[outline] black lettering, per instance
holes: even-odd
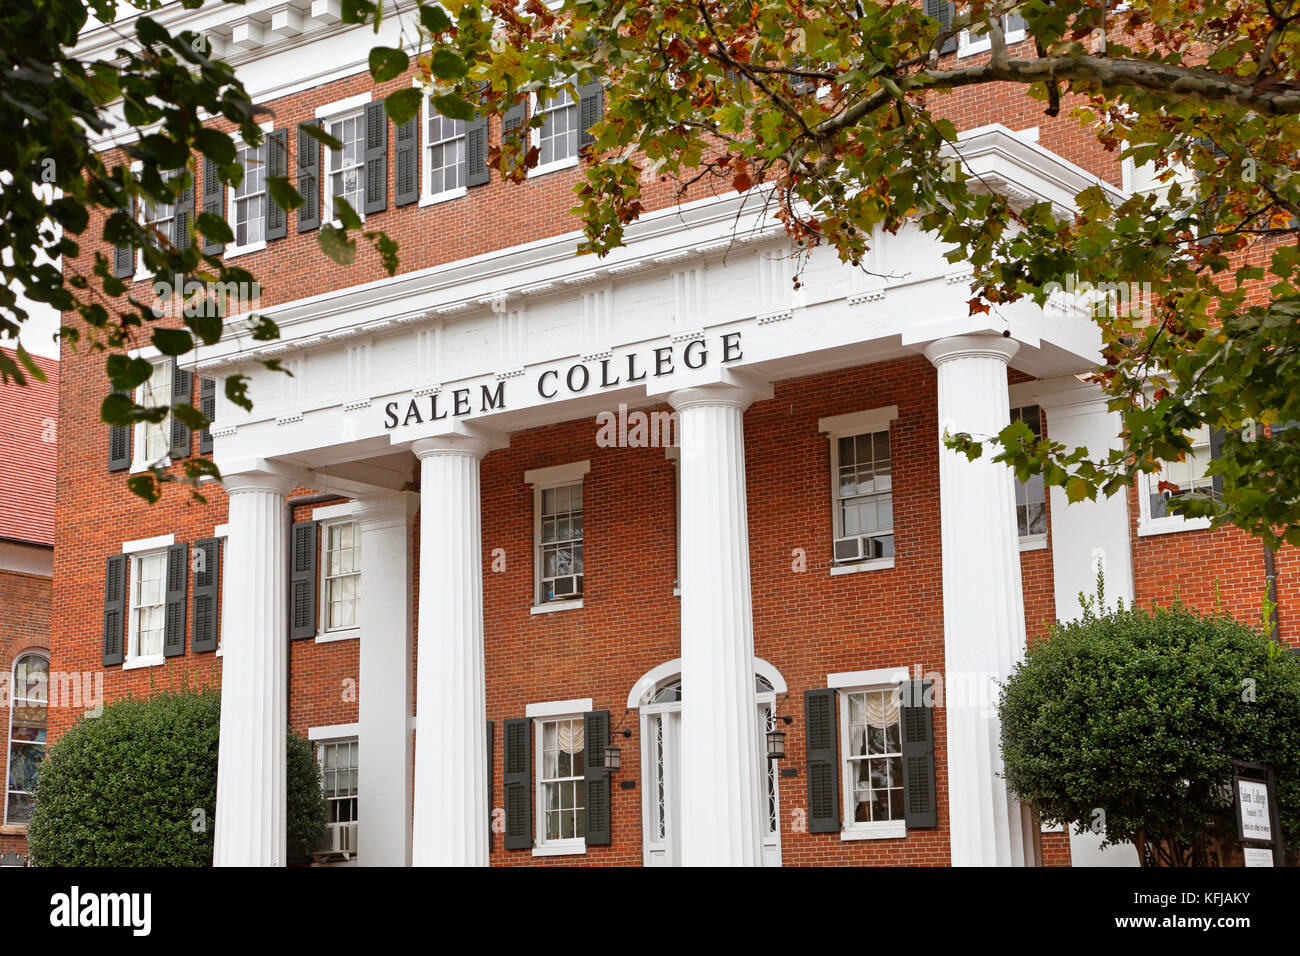
[[[430,416],[432,421],[441,420],[448,417],[448,413],[444,410],[440,415],[438,410],[439,400],[439,394],[435,393],[430,398]]]
[[[722,361],[725,363],[737,360],[743,357],[739,340],[741,332],[733,332],[722,335],[722,340],[724,352]]]
[[[469,394],[470,395],[469,389],[463,388],[453,390],[454,410],[453,415],[458,416],[466,414],[471,410]]]
[[[411,423],[412,417],[414,417],[416,423],[422,423],[423,419],[419,413],[416,401],[412,399],[409,404],[405,418],[402,425],[407,425]]]
[[[646,380],[647,375],[644,371],[639,375],[635,374],[636,366],[636,353],[628,354],[628,379],[629,383]]]
[[[481,405],[481,411],[487,411],[490,409],[504,409],[504,381],[498,382],[494,391],[490,391],[487,385],[481,385],[482,398]]]
[[[576,365],[569,368],[566,378],[566,384],[571,392],[582,392],[588,387],[590,376],[589,370],[583,365]],[[581,386],[575,386],[574,381],[574,374],[580,370],[582,374],[582,382]]]
[[[657,376],[673,372],[672,361],[672,346],[654,348],[656,375]]]
[[[609,359],[601,359],[601,387],[609,387],[620,383],[620,379],[616,378],[612,381],[609,380]]]
[[[385,428],[390,429],[394,428],[398,425],[397,416],[397,402],[390,402],[385,407]]]
[[[540,396],[546,399],[554,398],[558,390],[552,392],[548,394],[544,389],[544,383],[547,376],[554,376],[558,379],[558,372],[555,370],[548,370],[540,374],[538,381],[538,391]]]
[[[704,346],[704,341],[700,339],[690,341],[686,346],[683,355],[685,366],[690,369],[697,369],[706,364],[708,355],[707,351]],[[696,349],[699,354],[698,362],[692,363],[692,349]]]

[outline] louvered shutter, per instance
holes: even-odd
[[[193,606],[193,624],[194,630],[191,646],[194,652],[214,651],[218,648],[221,543],[220,539],[215,537],[198,540],[194,547],[201,557],[194,575]]]
[[[394,153],[394,206],[408,205],[417,201],[419,197],[418,171],[419,167],[418,134],[418,120],[414,118],[396,127]]]
[[[131,278],[135,272],[135,252],[132,246],[115,246],[112,261],[112,275],[117,278]],[[134,217],[135,213],[135,205],[133,200],[125,210],[129,216]]]
[[[292,553],[290,581],[291,593],[290,624],[290,637],[294,640],[314,637],[316,633],[317,549],[318,531],[318,522],[308,521],[293,524],[291,542]]]
[[[216,163],[205,157],[202,185],[202,202],[203,212],[219,217],[224,218],[224,208],[225,188],[218,176],[218,168]],[[220,255],[225,247],[222,242],[203,237],[202,252],[206,255]]]
[[[320,142],[303,131],[305,127],[312,126],[318,129],[322,126],[320,121],[312,121],[300,125],[298,132],[297,168],[298,172],[297,188],[304,201],[297,211],[297,231],[304,232],[319,228],[321,223],[320,202]]]
[[[610,718],[607,710],[584,713],[584,764],[586,839],[587,845],[609,845],[611,841],[610,773],[604,767],[605,752],[609,742],[609,732]]]
[[[126,611],[127,555],[115,554],[108,557],[106,563],[104,617],[102,643],[102,662],[105,666],[121,664],[124,658],[124,631]]]
[[[527,99],[521,99],[506,111],[503,117],[502,126],[503,135],[514,133],[522,127],[527,117]]]
[[[589,132],[590,128],[602,118],[603,112],[603,86],[597,78],[579,88],[579,120],[580,124],[579,143],[579,148],[585,147],[594,143],[595,139]]]
[[[193,373],[179,367],[173,358],[171,383],[172,381],[171,406],[192,403],[193,387]],[[170,457],[174,460],[188,457],[191,450],[191,431],[173,412],[171,419],[171,440]]]
[[[124,470],[130,467],[132,451],[132,427],[128,425],[111,425],[109,433],[109,453],[108,468],[109,472]],[[121,391],[116,394],[127,394]]]
[[[178,195],[175,207],[173,222],[173,243],[178,251],[185,251],[191,246],[191,237],[190,228],[194,219],[195,196],[194,185],[192,180]],[[183,178],[186,174],[186,170],[182,169],[176,174]]]
[[[465,162],[465,171],[464,180],[467,187],[474,187],[488,184],[490,180],[490,170],[487,164],[488,156],[489,115],[480,111],[475,114],[475,118],[466,124]],[[486,84],[480,84],[480,93],[485,92]]]
[[[901,748],[904,776],[905,823],[908,829],[937,828],[937,802],[933,732],[933,708],[926,705],[926,693],[930,685],[924,681],[905,681],[900,689]]]
[[[937,20],[941,23],[941,32],[950,27],[954,14],[954,4],[948,0],[925,0],[925,14]],[[955,34],[942,43],[939,49],[940,54],[947,54],[956,50],[958,42]]]
[[[805,690],[805,730],[809,831],[816,833],[841,832],[837,764],[836,689]]]
[[[388,122],[382,101],[368,103],[364,110],[365,128],[365,191],[363,212],[367,214],[385,211],[387,204],[386,180],[387,176],[387,132]]]
[[[506,849],[530,849],[533,845],[531,803],[531,719],[507,719],[504,724],[503,757],[503,795],[505,822],[504,845]]]
[[[1210,439],[1211,460],[1221,458],[1226,437],[1226,430],[1221,428],[1211,430]],[[1223,481],[1221,475],[1216,474],[1212,478],[1213,495],[1217,498],[1221,497],[1223,490]]]
[[[494,722],[490,720],[486,721],[487,744],[487,761],[486,768],[487,772],[488,842],[489,852],[492,848],[493,836],[492,820],[494,809]]]
[[[287,131],[282,129],[269,132],[266,137],[266,179],[287,177]],[[287,233],[287,212],[276,203],[268,186],[266,192],[264,209],[265,239],[270,240],[284,238]]]
[[[215,419],[216,405],[216,380],[208,378],[200,378],[200,412],[211,422]],[[198,448],[199,454],[210,454],[213,450],[213,442],[210,425],[201,430],[199,438]]]
[[[164,657],[184,655],[186,635],[187,591],[188,574],[187,561],[187,546],[184,542],[170,545],[167,550],[164,633]]]

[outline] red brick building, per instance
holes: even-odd
[[[15,863],[25,853],[25,824],[29,814],[35,768],[44,755],[46,741],[55,508],[55,467],[58,421],[59,369],[58,362],[36,356],[35,361],[48,379],[41,383],[32,378],[24,388],[11,381],[0,386],[0,605],[5,611],[0,617],[0,725],[6,734],[3,761],[6,800],[0,814],[0,864]]]
[[[382,97],[413,77],[374,86],[365,68],[370,44],[396,41],[403,17],[386,18],[380,37],[339,25],[336,3],[252,0],[241,8],[164,9],[163,20],[205,32],[274,115],[265,147],[243,151],[247,168],[296,171],[308,205],[288,215],[270,201],[257,174],[228,191],[197,162],[192,206],[227,215],[237,240],[224,250],[265,284],[236,294],[280,325],[278,342],[253,342],[232,320],[228,338],[177,363],[141,348],[157,366],[143,402],[203,401],[215,424],[199,436],[176,423],[111,430],[97,418],[106,383],[101,354],[64,351],[52,670],[101,673],[106,700],[182,685],[223,687],[216,862],[283,864],[284,724],[318,741],[332,821],[320,862],[487,864],[1075,864],[1096,860],[1095,839],[1044,831],[999,779],[992,682],[1105,571],[1109,594],[1143,602],[1181,599],[1254,617],[1265,589],[1262,549],[1243,535],[1170,517],[1145,481],[1127,497],[1075,505],[988,462],[970,463],[940,448],[941,428],[994,433],[1014,415],[1066,442],[1104,449],[1118,433],[1098,394],[1074,377],[1094,362],[1099,338],[1084,311],[1065,300],[968,317],[967,273],[947,263],[936,240],[915,230],[876,239],[868,278],[821,249],[797,264],[780,230],[741,209],[736,195],[696,191],[679,207],[665,185],[623,249],[602,260],[576,258],[572,197],[587,87],[576,102],[542,102],[541,165],[518,186],[476,164],[504,118],[455,124],[430,109],[399,130],[382,113]],[[1078,124],[1007,88],[949,96],[964,161],[994,188],[1063,208],[1089,183],[1119,194],[1134,181]],[[321,215],[340,195],[401,244],[401,271],[391,279],[364,246],[351,267],[332,266],[316,244]],[[226,478],[200,505],[176,488],[151,507],[127,492],[125,478],[152,463],[212,454]],[[1282,639],[1295,644],[1296,556],[1285,550],[1276,562]],[[251,377],[252,414],[227,403],[220,383],[232,373]],[[1210,454],[1209,439],[1176,479],[1199,488]],[[297,130],[317,121],[346,146],[331,152]],[[92,30],[82,38],[87,53],[114,48],[118,34]],[[141,212],[162,228],[185,228],[175,208]],[[52,739],[81,715],[67,706],[51,711]],[[784,758],[768,760],[768,730],[785,730]],[[114,261],[123,278],[137,273],[129,253]],[[954,56],[983,55],[964,39]],[[293,377],[260,366],[276,357]]]

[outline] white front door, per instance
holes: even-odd
[[[660,690],[654,697],[654,702],[641,706],[643,787],[643,861],[647,867],[679,866],[681,858],[679,814],[681,799],[680,764],[681,712],[680,683],[674,683]],[[778,767],[766,757],[766,734],[771,725],[775,694],[759,688],[756,718],[760,751],[760,831],[764,866],[781,866]]]

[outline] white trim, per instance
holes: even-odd
[[[144,392],[158,369],[169,366],[166,401],[168,410],[167,414],[158,426],[162,428],[167,450],[160,460],[151,462],[146,458],[148,429],[155,423],[140,421],[132,425],[132,441],[130,474],[142,473],[153,467],[168,468],[171,464],[172,407],[175,376],[181,369],[174,357],[159,355],[143,356],[154,368],[149,380],[134,389],[132,395],[134,401],[143,406]]]
[[[530,608],[530,613],[535,615],[567,610],[580,609],[583,607],[583,598],[578,598],[569,600],[548,602],[546,604],[534,605]]]
[[[316,118],[321,121],[322,131],[328,133],[328,123],[342,121],[358,113],[361,119],[363,145],[365,138],[365,108],[372,100],[372,94],[366,93],[344,99],[317,109]],[[334,197],[331,191],[332,176],[329,164],[332,149],[321,142],[320,147],[320,170],[322,205],[320,213],[321,224],[341,228],[341,222],[334,214]],[[364,210],[365,191],[363,187],[360,207],[352,210],[364,224],[366,217]],[[366,166],[363,154],[360,166],[364,173]]]
[[[898,667],[828,674],[826,687],[836,689],[864,689],[902,683],[910,678],[910,673],[907,667]]]
[[[830,576],[838,576],[870,571],[891,569],[895,567],[895,562],[893,557],[842,565],[831,564],[830,571]]]
[[[584,837],[583,839],[558,840],[549,842],[533,847],[531,856],[538,857],[584,855],[588,852]]]
[[[339,504],[325,505],[314,508],[312,512],[313,520],[324,522],[332,522],[336,519],[348,517],[355,514],[358,504],[357,500],[353,500]]]
[[[539,165],[528,171],[526,178],[530,179],[567,168],[577,167],[580,155],[576,151],[573,156],[553,161],[544,165]],[[573,102],[562,107],[555,107],[556,110],[572,108],[575,112],[575,125],[581,121],[581,97],[576,76],[570,79],[574,87]],[[536,92],[530,94],[526,121],[530,121],[539,113],[538,104],[538,96]],[[529,127],[529,145],[538,147],[540,154],[542,127]],[[577,151],[581,151],[581,129],[577,133]],[[552,109],[539,112],[552,112]]]
[[[1046,549],[1049,545],[1047,534],[1034,534],[1019,537],[1019,547],[1020,553]]]
[[[648,671],[632,686],[625,705],[628,710],[643,708],[643,698],[664,680],[681,673],[681,657],[664,662]],[[781,672],[767,660],[754,656],[754,675],[764,678],[773,688],[772,694],[779,695],[788,693],[788,686]]]
[[[848,414],[819,418],[818,423],[818,431],[826,434],[831,437],[846,437],[871,432],[887,430],[898,417],[898,406],[891,405]]]
[[[313,519],[319,521],[320,553],[320,565],[318,572],[319,605],[317,611],[319,625],[315,643],[328,643],[341,640],[355,639],[361,636],[360,614],[361,610],[361,576],[363,572],[365,556],[361,551],[361,525],[351,514],[357,503],[353,501],[313,511]],[[339,577],[355,575],[357,582],[356,607],[358,624],[332,628],[328,626],[329,602],[327,560],[329,553],[329,530],[347,524],[354,524],[355,549],[359,554],[358,570]],[[331,519],[323,520],[317,517],[319,511],[333,510],[338,508],[346,508],[348,512]]]
[[[328,119],[344,113],[350,113],[363,108],[373,100],[373,92],[367,92],[333,102],[317,108],[315,112],[315,119]]]
[[[331,643],[348,640],[355,640],[361,638],[361,628],[359,625],[353,627],[319,632],[314,638],[314,643],[319,644]]]
[[[1137,536],[1142,537],[1209,529],[1213,526],[1209,517],[1187,517],[1177,514],[1168,514],[1162,518],[1150,518],[1150,504],[1151,486],[1153,475],[1148,473],[1138,473],[1136,482],[1138,505]]]
[[[844,828],[840,833],[840,841],[852,841],[906,838],[907,834],[906,824],[902,821],[885,821],[869,823],[843,824]]]
[[[357,737],[359,733],[359,723],[327,725],[309,728],[308,739],[314,741],[336,740]]]
[[[422,91],[421,116],[421,126],[418,133],[418,173],[420,181],[418,207],[424,207],[464,197],[468,191],[467,184],[437,193],[430,192],[430,181],[432,170],[429,160],[429,155],[432,145],[429,141],[429,129],[431,114],[431,97],[429,88],[417,78],[412,81],[413,86]],[[460,138],[465,141],[467,151],[468,146],[467,139],[468,123]]]
[[[229,537],[231,527],[229,523],[224,523],[215,526],[212,535],[213,537],[225,539]]]
[[[236,239],[226,244],[221,254],[224,260],[263,250],[267,247],[267,241],[264,235],[262,240],[238,246]],[[266,209],[271,200],[269,188],[266,183],[266,172],[268,140],[264,135],[261,145],[255,148],[263,153],[262,159],[263,171],[263,186],[261,194],[263,201],[263,231],[265,232]],[[234,186],[225,186],[225,220],[234,235],[236,227],[234,219],[236,198]],[[237,155],[244,148],[252,148],[239,137],[234,137],[234,144]],[[259,128],[265,133],[274,132],[274,122],[260,123]]]
[[[524,482],[536,488],[548,488],[580,482],[590,471],[590,460],[584,460],[568,464],[529,470],[524,473]]]
[[[132,658],[126,658],[120,668],[125,671],[141,668],[161,666],[165,663],[165,659],[164,655],[158,654]]]
[[[987,32],[972,39],[971,31],[963,29],[959,35],[959,43],[957,54],[959,58],[970,56],[989,51],[991,47],[991,33]],[[1023,29],[1005,33],[1005,42],[1008,46],[1023,41],[1028,33]]]
[[[580,716],[593,710],[593,702],[591,698],[576,699],[526,704],[525,716],[529,718],[550,718]]]
[[[149,538],[123,542],[121,554],[136,554],[144,552],[158,551],[175,543],[175,534],[168,534]]]

